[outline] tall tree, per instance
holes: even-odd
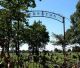
[[[6,14],[7,12],[3,9],[1,10],[0,11],[0,16],[1,14],[0,19],[0,45],[2,48],[1,56],[3,53],[4,55],[4,49],[6,46],[7,41],[6,43],[7,37],[7,29],[6,18]]]
[[[59,34],[53,34],[55,33],[52,34],[53,38],[57,39],[54,41],[52,41],[52,44],[55,45],[61,45],[63,50],[64,59],[64,63],[62,63],[67,65],[66,61],[67,59],[66,49],[66,45],[70,44],[69,43],[69,35],[71,34],[67,33],[67,36],[65,33],[65,39],[64,41],[64,36],[61,34],[57,35]],[[66,39],[66,37],[67,37],[67,38]],[[65,66],[65,65],[64,64],[64,66]]]
[[[65,33],[66,41],[68,44],[74,44],[75,43],[74,38],[75,34],[74,33],[74,29],[72,25],[69,30],[68,28]]]
[[[27,15],[21,11],[29,10],[28,9],[29,7],[33,7],[32,8],[36,7],[35,0],[0,0],[0,7],[1,5],[2,9],[0,9],[1,14],[2,13],[3,18],[7,26],[6,28],[7,32],[7,38],[6,36],[7,40],[7,51],[9,56],[9,47],[10,41],[12,37],[11,31],[12,33],[12,25],[16,20],[18,23],[18,28],[17,32],[18,32],[17,36],[17,40],[19,40],[19,34],[18,36],[19,32],[19,22],[25,22],[26,24],[26,17]],[[17,44],[16,48],[18,49],[16,50],[19,50],[19,41],[15,44]],[[3,10],[5,11],[1,12]],[[2,19],[1,17],[0,19]],[[19,52],[20,51],[18,51],[18,52]]]
[[[28,43],[31,48],[32,46],[33,51],[35,51],[34,47],[35,49],[36,47],[36,51],[38,51],[40,47],[44,47],[45,45],[45,43],[46,45],[48,41],[49,43],[49,34],[48,36],[49,33],[47,31],[45,26],[41,24],[43,23],[40,21],[36,22],[36,21],[32,24],[34,25],[32,25],[24,32],[28,32],[29,33],[24,33],[28,36],[23,35],[29,39],[27,39],[27,43]]]
[[[80,44],[80,1],[79,1],[76,6],[76,10],[71,16],[71,23],[74,30],[73,33],[74,31],[73,42],[76,43]]]

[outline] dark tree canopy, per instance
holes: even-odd
[[[80,47],[78,46],[76,46],[72,48],[72,52],[80,52]]]
[[[46,44],[47,44],[48,41],[49,43],[49,33],[48,33],[46,28],[44,25],[43,26],[41,21],[36,22],[35,20],[32,26],[31,24],[28,29],[26,30],[28,31],[24,31],[28,33],[24,33],[28,36],[25,36],[29,39],[27,39],[27,43],[32,46],[35,46],[42,47]]]
[[[73,43],[79,43],[80,45],[80,1],[79,1],[76,6],[76,10],[71,16],[71,22],[73,30],[74,35],[73,38]]]
[[[3,50],[5,46],[9,55],[9,46],[13,44],[11,43],[15,43],[15,45],[16,49],[18,44],[18,49],[19,51],[19,47],[20,43],[24,42],[25,40],[24,41],[22,40],[26,37],[23,38],[22,34],[23,36],[23,31],[21,30],[25,27],[23,26],[20,27],[20,23],[27,24],[27,13],[26,15],[23,11],[29,10],[29,8],[35,8],[36,6],[35,0],[0,0],[0,7],[2,7],[0,10],[0,33],[1,31],[0,36],[0,46],[4,47],[3,48],[2,50]],[[14,25],[18,27],[16,29],[14,26]]]

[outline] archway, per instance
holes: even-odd
[[[34,10],[30,11],[26,11],[25,13],[29,14],[28,15],[27,17],[29,18],[36,17],[44,17],[56,20],[62,23],[63,24],[63,28],[64,38],[64,47],[65,45],[65,17],[59,14],[47,11],[37,10]],[[45,60],[43,61],[45,62]],[[44,54],[45,56],[45,53]],[[46,63],[44,63],[44,64],[45,64]]]
[[[65,44],[65,17],[59,14],[52,12],[40,10],[34,10],[30,11],[26,11],[25,13],[29,14],[28,15],[27,17],[29,18],[34,17],[44,17],[56,20],[62,23],[63,23],[63,28],[64,40],[64,46]]]

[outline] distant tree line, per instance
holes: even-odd
[[[80,46],[75,46],[73,47],[71,48],[73,49],[68,49],[67,52],[80,52]],[[60,49],[56,48],[55,47],[54,52],[60,53],[64,52]]]

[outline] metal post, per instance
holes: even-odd
[[[63,42],[62,46],[63,50],[63,55],[65,55],[65,17],[62,17],[63,21],[62,20],[63,26]]]
[[[63,26],[64,38],[64,46],[65,44],[65,17],[63,17]]]
[[[65,65],[66,63],[66,56],[65,58],[66,54],[66,51],[65,46],[66,48],[65,36],[65,17],[63,17],[63,27],[64,39],[63,48],[64,60]]]

